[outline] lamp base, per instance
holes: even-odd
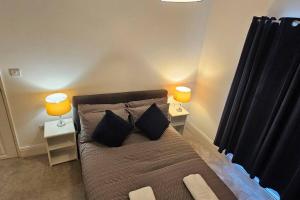
[[[182,105],[180,103],[179,106],[176,110],[178,112],[182,112],[183,110],[182,109]]]
[[[62,115],[61,117],[60,115],[59,120],[57,124],[58,127],[62,127],[66,125],[66,124],[62,118]]]

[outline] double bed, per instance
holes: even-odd
[[[193,174],[200,174],[218,198],[222,200],[231,200],[236,198],[228,188],[207,165],[192,148],[172,126],[169,126],[165,132],[159,140],[152,141],[143,136],[139,131],[130,134],[122,146],[115,148],[111,148],[92,141],[88,142],[80,142],[81,130],[78,112],[78,105],[83,104],[114,104],[149,99],[167,97],[167,90],[156,90],[152,91],[128,92],[124,93],[104,94],[73,97],[73,117],[78,134],[78,138],[79,151],[82,169],[82,174],[86,192],[87,199],[120,200],[124,200],[129,199],[128,194],[130,192],[149,185],[153,190],[157,200],[193,200],[192,196],[182,181],[184,177]]]

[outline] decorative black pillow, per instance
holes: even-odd
[[[122,145],[122,144],[133,128],[132,124],[127,121],[126,121],[111,111],[106,109],[106,113],[102,120],[99,123],[94,131],[92,135],[92,139],[98,142],[108,146],[111,147],[118,147]]]
[[[135,124],[138,128],[142,130],[147,137],[152,140],[156,140],[160,138],[164,132],[168,127],[170,122],[169,121],[163,113],[157,106],[155,103],[149,107],[137,121]]]

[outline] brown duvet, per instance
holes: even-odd
[[[169,127],[159,141],[151,141],[140,134],[134,133],[129,136],[122,147],[114,148],[110,148],[94,143],[84,143],[80,144],[80,149],[83,178],[88,199],[93,200],[125,200],[129,199],[128,192],[147,186],[151,186],[153,190],[157,200],[188,200],[193,199],[182,180],[186,175],[198,173],[202,176],[220,200],[229,200],[236,199],[232,192],[226,186],[206,164],[191,147],[172,127]]]

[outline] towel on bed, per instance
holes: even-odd
[[[134,191],[130,192],[129,195],[130,200],[155,200],[155,197],[153,191],[151,187],[147,186],[148,187],[144,187]]]
[[[183,178],[184,183],[188,189],[195,200],[219,200],[211,189],[207,184],[205,180],[198,174],[192,174]]]

